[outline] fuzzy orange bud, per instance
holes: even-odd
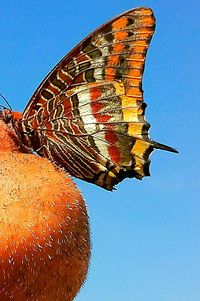
[[[42,300],[51,301],[61,300],[72,301],[85,279],[87,273],[90,254],[90,245],[88,219],[85,204],[80,192],[70,178],[46,159],[41,158],[29,153],[22,152],[18,147],[17,140],[12,129],[0,121],[0,204],[1,227],[0,236],[0,300],[31,301]]]

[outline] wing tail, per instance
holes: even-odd
[[[151,146],[152,144],[153,148],[167,151],[175,153],[179,153],[178,152],[175,148],[173,148],[164,144],[159,143],[154,141],[151,141]]]

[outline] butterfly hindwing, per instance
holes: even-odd
[[[114,83],[108,82],[99,84],[92,84],[76,89],[68,91],[68,94],[62,94],[62,101],[59,105],[61,109],[55,108],[50,115],[51,121],[42,126],[38,131],[38,135],[42,146],[38,152],[53,161],[58,162],[72,175],[97,184],[108,189],[112,187],[125,177],[125,170],[131,176],[137,176],[137,172],[134,171],[133,156],[131,152],[135,139],[127,134],[128,127],[127,122],[122,122],[121,96],[117,94],[117,90]],[[73,108],[69,109],[67,104],[72,103]],[[115,103],[119,103],[120,106],[116,108]]]

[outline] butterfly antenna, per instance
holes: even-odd
[[[2,97],[2,98],[8,106],[9,110],[12,111],[12,107],[11,106],[7,100],[4,96],[4,95],[0,93],[0,97]],[[0,106],[3,107],[5,110],[5,107],[4,106]]]

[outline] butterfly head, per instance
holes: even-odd
[[[25,145],[23,146],[31,147],[32,143],[31,140],[33,137],[33,129],[32,131],[28,124],[29,123],[25,124],[22,120],[22,116],[23,117],[22,113],[18,112],[14,112],[9,109],[4,109],[2,113],[2,119],[6,124],[10,124],[13,128],[17,135],[21,144]]]
[[[20,123],[18,122],[21,121],[22,117],[22,113],[18,112],[14,112],[9,109],[4,109],[3,114],[3,121],[7,124],[11,123],[12,124]]]

